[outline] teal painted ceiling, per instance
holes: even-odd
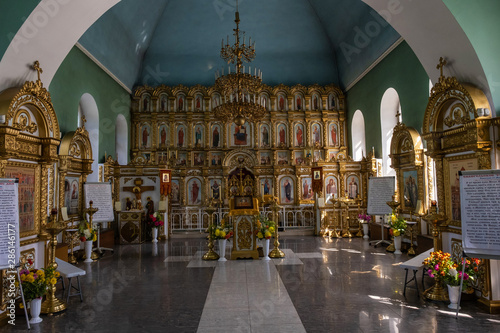
[[[398,33],[374,11],[360,0],[243,0],[239,2],[240,29],[256,43],[256,58],[250,65],[259,67],[263,72],[263,80],[267,85],[322,84],[336,83],[345,89],[354,80],[399,38]],[[147,84],[153,87],[160,84],[175,85],[213,85],[215,70],[227,65],[220,57],[221,39],[231,34],[235,26],[234,15],[236,8],[234,0],[122,0],[91,26],[78,42],[84,47],[119,79],[130,88],[136,85]]]

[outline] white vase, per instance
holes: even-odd
[[[29,322],[30,324],[34,324],[42,322],[42,320],[39,316],[41,311],[41,308],[42,298],[37,298],[30,301],[30,309],[31,319]]]
[[[153,243],[157,243],[159,241],[157,240],[158,234],[158,228],[154,227],[152,229],[152,239],[153,237],[152,241]]]
[[[93,241],[91,240],[87,241],[85,241],[85,258],[84,262],[93,262],[93,260],[91,259],[92,253],[92,251]]]
[[[369,234],[369,227],[368,223],[364,223],[362,224],[363,226],[363,235],[364,233],[363,239],[369,239],[368,232]]]
[[[218,261],[227,261],[227,259],[225,257],[226,247],[227,239],[218,239],[219,247],[219,257]]]
[[[448,306],[448,308],[453,309],[457,309],[458,305],[459,291],[460,293],[460,286],[453,286],[447,285],[448,289],[448,292],[450,303]]]
[[[263,240],[263,251],[264,255],[263,260],[270,260],[269,253],[270,239],[267,239]]]
[[[395,250],[394,254],[402,254],[401,250],[402,236],[394,236],[394,242]]]

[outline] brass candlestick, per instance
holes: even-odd
[[[66,238],[66,242],[69,244],[70,248],[70,253],[68,257],[68,262],[72,264],[76,264],[77,262],[76,258],[74,255],[74,247],[76,243],[78,238],[77,237],[76,238],[78,229],[66,229],[66,234],[67,232]]]
[[[89,208],[84,209],[84,214],[88,214],[89,216],[88,222],[91,229],[93,228],[92,222],[93,216],[99,209],[93,207],[93,202],[91,199],[89,202]],[[99,259],[99,257],[96,253],[92,251],[91,254],[91,258],[89,259],[95,260]],[[85,255],[84,254],[84,259],[87,259]]]
[[[406,223],[409,224],[409,228],[407,230],[409,231],[410,237],[410,248],[407,253],[409,254],[407,255],[413,256],[416,254],[414,249],[413,246],[413,240],[414,228],[413,230],[414,224]],[[413,213],[412,209],[410,209],[410,222],[412,219],[412,213]],[[419,223],[415,222],[416,225],[419,225],[417,224]]]
[[[358,231],[356,235],[354,236],[359,237],[363,237],[362,226],[362,225],[358,218]],[[356,199],[357,203],[357,211],[358,217],[361,213],[360,207],[361,203],[361,200],[358,194],[358,198]]]
[[[338,220],[335,217],[335,205],[338,200],[333,197],[329,199],[332,203],[332,218],[334,221],[333,228],[334,229],[330,231],[330,237],[337,238],[342,238],[341,234],[337,231],[337,223],[334,223]],[[342,215],[342,212],[341,213]]]
[[[344,204],[345,214],[345,228],[342,228],[342,237],[347,237],[352,238],[353,236],[351,232],[350,233],[349,212],[349,204],[354,202],[354,199],[349,199],[346,194],[346,198],[339,199],[342,205],[343,204]]]
[[[279,227],[278,217],[277,213],[280,207],[278,206],[276,197],[275,196],[272,200],[272,204],[271,208],[273,212],[273,219],[275,222],[274,248],[273,249],[269,254],[268,256],[271,258],[281,258],[285,257],[285,256],[284,252],[279,249],[280,244],[278,239],[279,237],[278,229]]]
[[[448,219],[445,215],[441,213],[437,213],[437,208],[433,203],[429,211],[428,215],[425,216],[424,219],[432,224],[433,228],[434,248],[434,252],[442,250],[440,239],[440,234],[439,227]],[[447,291],[443,286],[441,276],[437,275],[435,277],[435,284],[430,288],[424,291],[424,296],[429,299],[437,301],[448,301],[449,299]]]
[[[396,209],[402,204],[396,201],[395,202],[395,197],[394,195],[392,201],[386,202],[386,204],[390,207],[391,207],[393,215],[394,214],[396,214]],[[386,249],[386,251],[391,252],[395,252],[394,237],[393,235],[391,242],[391,243]]]
[[[213,207],[214,203],[212,199],[207,206],[208,206],[206,210],[209,215],[209,233],[207,245],[208,247],[208,251],[203,255],[202,259],[205,260],[217,260],[221,257],[212,249],[214,248],[214,244],[212,236],[214,226],[213,223],[213,214],[217,208]]]
[[[57,211],[51,213],[51,222],[45,226],[45,231],[48,232],[50,241],[49,242],[48,253],[47,255],[48,259],[48,263],[47,267],[53,267],[55,272],[58,266],[55,260],[55,256],[57,241],[57,236],[60,232],[66,228],[65,223],[59,222],[56,221]],[[60,312],[65,310],[67,306],[65,302],[58,299],[55,295],[56,287],[55,285],[51,285],[48,290],[45,301],[41,305],[41,313],[46,314],[51,314]]]

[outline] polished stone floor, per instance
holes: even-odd
[[[409,259],[406,254],[396,255],[387,252],[381,247],[375,248],[362,239],[327,239],[309,236],[281,237],[281,243],[287,258],[278,260],[242,260],[222,262],[207,262],[200,259],[206,249],[206,242],[202,239],[173,239],[155,246],[150,243],[139,245],[116,245],[114,254],[107,254],[98,261],[88,264],[77,264],[88,273],[82,279],[84,302],[72,296],[65,312],[54,316],[42,316],[44,322],[32,326],[31,332],[273,332],[500,332],[500,315],[491,315],[474,300],[463,301],[459,318],[455,319],[455,312],[448,309],[447,303],[423,301],[414,288],[407,288],[406,297],[403,296],[404,271],[398,264]],[[17,316],[15,326],[1,327],[2,333],[27,329],[24,317]],[[426,288],[431,285],[432,279],[426,278]]]

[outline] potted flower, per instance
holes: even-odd
[[[260,215],[256,218],[255,225],[255,231],[256,235],[259,240],[264,240],[264,244],[263,248],[264,254],[264,260],[270,260],[269,256],[269,250],[270,238],[274,235],[276,226],[274,221],[270,220],[264,215]]]
[[[26,300],[30,302],[30,313],[32,317],[30,321],[31,324],[38,323],[42,321],[40,317],[41,305],[42,298],[47,292],[49,287],[57,283],[57,278],[61,275],[52,267],[41,269],[27,269],[25,268],[20,271],[20,277],[24,295]]]
[[[452,260],[450,254],[442,251],[431,252],[429,257],[425,259],[423,263],[427,269],[427,274],[431,277],[444,282],[447,286],[450,303],[449,308],[453,309],[457,309],[458,305],[459,288],[463,270],[462,261],[458,263]],[[466,261],[463,280],[463,286],[465,290],[476,278],[479,272],[480,259],[472,258],[467,258]]]
[[[78,228],[80,235],[80,239],[85,245],[85,258],[84,262],[92,262],[91,253],[92,255],[92,246],[93,242],[97,240],[97,230],[92,228],[90,224],[86,220],[82,220],[84,221],[81,221]]]
[[[363,232],[364,236],[363,237],[364,239],[368,239],[369,238],[368,234],[369,228],[368,222],[369,223],[371,219],[371,216],[367,214],[359,214],[358,216],[358,220],[361,225],[362,223],[363,228]]]
[[[406,221],[402,218],[398,216],[393,212],[390,219],[390,234],[394,236],[395,255],[396,254],[401,254],[401,246],[402,236],[404,233],[407,227],[407,225]]]
[[[228,239],[233,236],[233,232],[231,228],[230,224],[226,224],[223,220],[221,224],[222,225],[217,225],[212,227],[211,231],[213,239],[217,239],[219,244],[220,256],[219,261],[226,261],[225,255],[226,249],[226,244]]]
[[[148,224],[152,229],[152,236],[153,240],[152,241],[153,243],[157,243],[159,241],[157,240],[158,234],[158,228],[164,225],[161,214],[158,212],[153,213],[155,214],[149,215],[149,220]]]

